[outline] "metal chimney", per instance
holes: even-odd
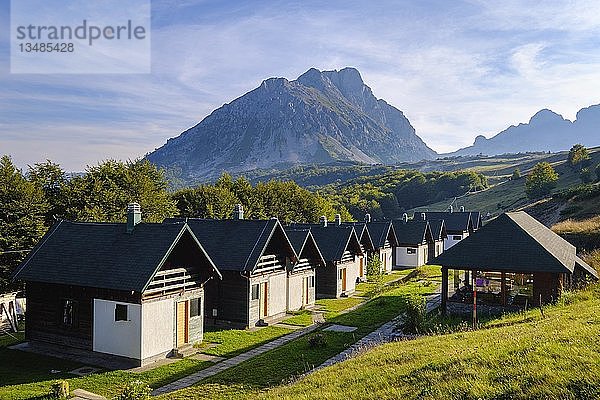
[[[336,225],[338,226],[341,225],[342,220],[341,219],[341,215],[339,214],[335,214],[335,220],[334,218],[335,224]]]
[[[370,223],[371,221],[371,217],[370,213],[366,213],[365,216],[365,221],[366,223]]]
[[[426,220],[427,218],[426,217],[426,213],[421,213],[421,218],[422,220]]]
[[[327,220],[326,216],[321,216],[319,220],[320,224],[324,227],[327,227]]]
[[[402,219],[406,224],[408,221],[408,215],[407,213],[403,213],[402,218]]]
[[[464,206],[460,206],[460,212],[465,212],[465,207]]]
[[[233,219],[236,220],[243,220],[244,218],[244,212],[242,204],[235,204],[233,214]]]
[[[448,210],[451,214],[453,211],[453,207],[451,204],[448,209]]]
[[[136,202],[128,203],[127,210],[127,233],[132,233],[136,225],[142,221],[141,208],[140,204]]]

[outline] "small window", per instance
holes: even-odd
[[[412,248],[407,248],[407,254],[416,254],[416,249]]]
[[[310,288],[314,288],[315,286],[315,278],[316,277],[313,276],[309,277],[309,286]]]
[[[195,317],[201,316],[202,312],[201,311],[201,299],[199,298],[192,298],[194,299],[190,299],[190,318]]]
[[[65,299],[62,303],[62,325],[66,327],[71,328],[75,327],[77,322],[77,302],[73,300],[69,299]]]
[[[454,236],[451,238],[455,241],[459,241],[462,240],[462,236]]]
[[[343,279],[343,270],[340,270],[339,273],[339,279]]]
[[[254,300],[258,300],[259,298],[259,284],[253,284],[252,286],[251,295],[251,299]]]
[[[128,306],[124,304],[116,304],[115,307],[115,321],[128,321]]]

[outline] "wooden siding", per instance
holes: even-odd
[[[223,280],[215,279],[208,282],[205,287],[205,321],[211,323],[221,321],[228,321],[240,324],[246,326],[248,322],[248,301],[250,293],[250,288],[248,279],[240,275],[240,273],[235,271],[222,271]],[[217,309],[217,316],[213,318],[213,309]]]
[[[26,292],[27,306],[25,334],[27,340],[37,340],[89,350],[92,350],[93,308],[93,298],[139,304],[141,300],[140,294],[123,291],[74,286],[30,282],[26,282]],[[66,327],[62,325],[63,309],[63,301],[68,299],[76,302],[76,322],[73,327]]]

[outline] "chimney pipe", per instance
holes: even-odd
[[[341,215],[339,214],[335,214],[335,220],[334,218],[335,224],[336,225],[338,226],[341,225],[342,220],[341,219]]]
[[[136,225],[142,221],[141,212],[141,206],[137,202],[133,202],[128,204],[127,209],[127,233],[132,233]]]
[[[426,217],[426,213],[421,213],[421,216],[422,220],[426,220],[427,218]]]
[[[406,224],[408,221],[408,215],[407,213],[403,213],[402,218],[402,219]]]
[[[460,212],[465,212],[465,207],[463,206],[460,207]]]
[[[451,214],[453,211],[453,207],[451,204],[448,209],[448,210]]]
[[[327,227],[327,220],[326,216],[321,216],[319,220],[321,225],[324,227]]]
[[[370,213],[366,213],[365,216],[365,221],[366,223],[370,223],[371,221],[371,215]]]
[[[243,220],[244,218],[244,212],[242,204],[235,204],[233,214],[233,219],[236,220]]]

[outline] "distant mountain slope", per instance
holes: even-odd
[[[336,161],[355,161],[370,164],[430,159],[438,156],[416,134],[414,129],[401,111],[374,96],[370,88],[364,84],[359,72],[353,68],[345,68],[339,71],[322,71],[312,68],[292,82],[284,78],[271,78],[266,80],[257,88],[216,110],[195,126],[184,132],[147,156],[150,161],[160,166],[181,171],[184,180],[196,180],[214,177],[223,171],[238,172],[281,165],[291,165],[313,163],[328,163]]]
[[[477,136],[473,145],[445,155],[446,156],[454,156],[484,154],[491,155],[535,151],[548,151],[555,152],[569,149],[573,144],[580,143],[587,146],[595,146],[600,145],[600,105],[593,105],[579,111],[574,122],[565,119],[560,115],[548,109],[541,110],[530,119],[529,123],[512,126],[507,129],[488,139],[483,136]]]

